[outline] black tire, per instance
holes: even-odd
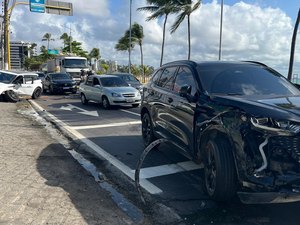
[[[46,94],[47,91],[46,90],[44,86],[42,88],[44,94]]]
[[[142,118],[142,136],[145,147],[146,147],[151,144],[151,143],[157,139],[154,135],[153,129],[153,125],[150,117],[148,113],[145,113]]]
[[[103,96],[102,99],[102,105],[105,110],[106,108],[106,110],[110,108],[110,104],[108,98],[105,96]]]
[[[205,146],[204,176],[205,189],[208,195],[213,199],[217,201],[227,201],[233,198],[236,192],[237,181],[236,180],[236,174],[234,161],[230,146],[226,139],[217,137],[213,139],[209,139]]]
[[[11,102],[18,102],[19,100],[19,95],[15,92],[12,90],[8,90],[10,91],[5,91],[5,97],[6,101]]]
[[[50,86],[49,88],[49,92],[52,96],[54,93],[54,91],[53,86]]]
[[[32,99],[36,99],[39,98],[42,92],[42,89],[39,87],[37,87],[34,91],[32,95]]]
[[[139,106],[139,104],[132,104],[132,108],[133,106],[135,108]]]
[[[81,93],[81,103],[84,105],[88,104],[88,101],[83,93]]]

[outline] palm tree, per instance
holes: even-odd
[[[131,30],[132,34],[132,42],[138,44],[140,48],[141,62],[141,68],[143,68],[143,41],[144,35],[143,30],[143,26],[139,25],[138,23],[134,23],[132,26]],[[129,30],[127,30],[124,36],[129,38]],[[144,71],[142,70],[143,82],[144,80]]]
[[[94,58],[95,69],[96,71],[98,70],[97,61],[99,60],[100,56],[100,52],[99,48],[93,48],[89,54],[90,59]]]
[[[174,33],[183,21],[185,17],[187,17],[188,27],[188,60],[190,60],[191,49],[191,45],[190,23],[190,17],[191,13],[198,9],[200,7],[201,3],[202,0],[196,0],[195,4],[193,0],[177,0],[173,3],[176,4],[178,8],[176,9],[180,9],[181,13],[178,15],[176,20],[172,26],[171,29],[171,33]]]
[[[166,25],[168,17],[169,14],[178,11],[178,8],[175,7],[174,0],[147,0],[147,2],[149,5],[150,6],[141,7],[136,10],[141,11],[146,11],[151,13],[153,14],[149,16],[146,21],[157,19],[164,16],[163,35],[162,45],[161,54],[160,67],[162,64],[164,52],[165,37],[165,33]]]
[[[64,47],[62,48],[65,48],[65,46],[70,40],[69,35],[66,33],[64,33],[60,36],[60,40],[63,40],[63,45]]]
[[[49,42],[51,41],[55,41],[53,40],[55,39],[51,38],[51,34],[49,33],[47,33],[43,36],[42,41],[47,41],[47,50],[49,50]]]

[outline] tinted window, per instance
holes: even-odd
[[[169,68],[165,68],[160,78],[157,82],[157,85],[161,87],[169,89],[173,89],[174,79],[175,73],[177,69],[177,67],[167,67]]]
[[[253,65],[242,65],[227,64],[223,65],[210,65],[199,69],[200,78],[203,84],[205,90],[209,93],[219,94],[240,95],[300,95],[300,91],[296,88],[283,77],[276,72],[267,68],[261,66]]]
[[[100,79],[103,86],[106,87],[124,87],[129,85],[125,82],[125,81],[118,77],[101,77]]]
[[[88,77],[87,82],[86,80],[86,85],[90,85],[90,87],[93,83],[93,78],[92,77]]]
[[[16,75],[8,74],[9,73],[0,72],[0,82],[5,83],[7,84],[12,82],[13,79],[15,79]]]
[[[100,85],[100,84],[99,80],[95,77],[94,79],[93,77],[93,85]]]
[[[195,81],[193,77],[193,75],[191,71],[188,67],[180,67],[177,74],[175,81],[173,90],[178,93],[179,93],[181,87],[186,86],[191,86],[191,93],[193,96],[196,92],[196,86]]]
[[[159,70],[153,75],[151,79],[153,83],[157,85],[158,83],[158,81],[163,71],[163,69]]]
[[[52,74],[50,75],[53,80],[69,79],[71,79],[69,75],[65,73],[59,73],[55,74]]]

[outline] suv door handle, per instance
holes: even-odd
[[[169,102],[167,103],[172,103],[173,102],[173,98],[171,98],[169,97],[167,101]]]

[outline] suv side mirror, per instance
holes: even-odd
[[[179,93],[181,97],[188,97],[186,96],[190,95],[191,91],[191,86],[187,85],[185,85],[181,87]]]

